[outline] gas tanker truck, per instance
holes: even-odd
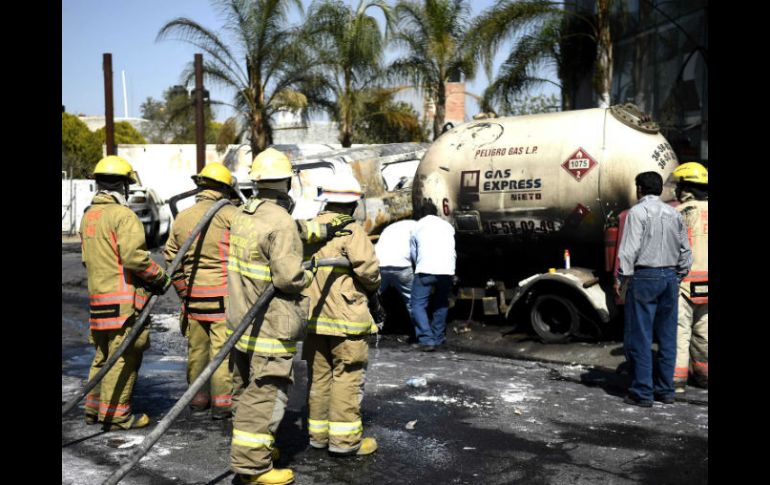
[[[618,215],[636,202],[635,177],[639,172],[658,171],[665,182],[678,163],[675,153],[655,124],[632,104],[612,107],[471,121],[444,133],[427,150],[413,178],[413,207],[416,215],[429,203],[456,229],[458,300],[482,300],[484,315],[500,315],[517,325],[526,320],[545,342],[561,342],[584,336],[598,338],[617,326],[618,309],[612,286],[618,239]],[[667,184],[661,199],[672,200],[673,188]]]

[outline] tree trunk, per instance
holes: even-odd
[[[252,157],[256,156],[267,148],[268,144],[267,136],[264,124],[265,121],[260,114],[256,113],[252,116],[251,123],[251,141]]]
[[[351,85],[351,73],[347,69],[344,73],[344,87],[345,91],[343,95],[344,97],[341,104],[341,113],[340,126],[341,134],[340,141],[343,148],[348,148],[352,145],[353,105],[353,101]]]
[[[438,90],[436,100],[436,111],[434,119],[434,140],[436,140],[441,134],[445,119],[446,103],[446,87],[444,81],[442,80],[438,87]]]
[[[342,147],[347,148],[349,148],[352,144],[352,135],[349,129],[345,128],[343,131],[341,141]]]
[[[598,107],[603,108],[609,107],[611,101],[610,96],[612,83],[613,55],[613,50],[609,19],[612,0],[597,0],[597,65],[595,75],[595,85],[599,98]]]

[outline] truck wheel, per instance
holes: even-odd
[[[531,308],[530,313],[530,319],[532,326],[535,331],[542,339],[545,343],[559,343],[568,341],[573,334],[578,330],[580,321],[577,310],[574,305],[569,299],[555,295],[540,295],[536,299]]]
[[[148,239],[148,243],[149,249],[152,249],[160,246],[160,235],[159,222],[153,223],[151,232]]]

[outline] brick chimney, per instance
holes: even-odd
[[[448,82],[446,85],[447,100],[446,105],[445,122],[451,122],[456,126],[464,122],[465,120],[465,86],[464,82]]]

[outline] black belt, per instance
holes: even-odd
[[[676,269],[676,267],[674,266],[666,266],[660,267],[644,266],[640,265],[634,267],[635,270],[646,269]]]

